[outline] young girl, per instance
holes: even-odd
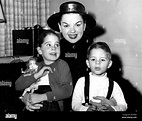
[[[85,103],[84,90],[85,81],[85,77],[81,77],[77,82],[73,93],[72,102],[72,109],[75,111],[125,111],[127,108],[127,104],[124,97],[123,93],[119,85],[114,81],[113,80],[114,84],[112,93],[109,100],[106,98],[108,91],[109,83],[109,79],[107,76],[107,69],[111,67],[112,63],[111,56],[111,51],[108,45],[104,42],[95,42],[97,43],[93,43],[88,49],[87,54],[87,58],[86,63],[88,67],[91,71],[89,74],[90,81],[89,90],[89,105],[82,105]]]
[[[15,84],[16,91],[17,90],[21,90],[21,91],[29,87],[34,83],[35,83],[39,86],[34,91],[27,93],[23,96],[27,95],[25,99],[24,97],[23,100],[26,99],[26,109],[30,111],[34,111],[30,108],[40,103],[41,105],[37,108],[41,108],[35,111],[39,111],[37,112],[46,111],[59,111],[63,110],[63,99],[67,98],[71,96],[73,87],[72,84],[72,79],[69,66],[66,62],[60,59],[59,60],[60,52],[60,41],[58,34],[51,30],[46,30],[40,35],[37,49],[38,53],[42,56],[43,60],[44,61],[38,62],[36,63],[38,68],[37,67],[37,72],[33,73],[27,75],[26,73],[21,75],[17,80]]]

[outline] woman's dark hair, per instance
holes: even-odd
[[[95,42],[93,43],[89,46],[89,47],[87,51],[87,59],[89,59],[90,53],[92,49],[96,49],[100,48],[104,50],[108,55],[108,58],[111,59],[111,51],[108,45],[104,42]]]

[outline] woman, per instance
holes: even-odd
[[[86,62],[85,64],[86,56],[86,51],[89,45],[93,42],[93,38],[91,34],[92,31],[95,37],[96,35],[94,31],[95,30],[101,32],[99,31],[104,30],[98,27],[100,26],[96,26],[96,22],[94,18],[89,14],[86,13],[84,5],[81,4],[81,3],[74,1],[70,1],[62,4],[61,3],[60,10],[60,11],[50,16],[47,21],[48,26],[52,29],[61,33],[62,35],[62,39],[60,43],[61,45],[61,58],[68,62],[69,66],[70,66],[73,78],[73,81],[74,85],[79,77],[83,76],[86,71]]]
[[[89,45],[93,42],[93,38],[102,34],[103,32],[104,34],[104,29],[97,25],[96,24],[95,18],[91,15],[86,13],[84,5],[78,2],[74,1],[70,1],[62,4],[61,3],[60,10],[60,11],[50,16],[47,21],[48,26],[52,29],[61,33],[62,37],[62,40],[60,41],[61,49],[61,54],[60,58],[61,58],[66,61],[69,65],[71,70],[73,81],[73,85],[75,85],[77,80],[82,76],[85,75],[87,69],[86,64],[86,51]],[[65,101],[65,110],[70,110],[70,101]]]

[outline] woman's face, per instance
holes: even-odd
[[[61,21],[59,25],[59,27],[60,31],[65,39],[71,43],[75,43],[80,40],[83,35],[86,25],[83,20],[82,16],[80,14],[76,13],[68,13],[70,14],[66,14],[62,15]]]

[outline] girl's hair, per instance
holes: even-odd
[[[54,31],[55,30],[49,29],[48,30],[44,30],[40,35],[38,39],[37,46],[37,47],[41,47],[42,43],[44,42],[44,38],[48,35],[54,35],[58,37],[60,41],[60,37],[59,34]]]
[[[111,59],[111,51],[108,45],[104,42],[95,42],[93,43],[89,46],[89,47],[87,51],[87,59],[89,59],[90,53],[92,49],[98,49],[99,48],[104,50],[107,54],[109,59]]]

